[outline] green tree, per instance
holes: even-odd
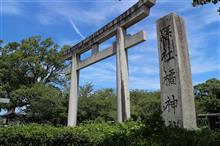
[[[93,89],[93,85],[90,83],[80,87],[79,107],[78,110],[78,122],[95,121],[115,121],[116,119],[116,110],[117,112],[116,105],[117,105],[116,100],[116,95],[114,90],[112,89],[102,89],[95,91]],[[161,112],[160,111],[160,93],[158,92],[150,92],[143,90],[133,90],[129,93],[131,93],[131,118],[135,120],[143,120],[150,119],[151,117],[156,115],[159,116]]]
[[[80,94],[81,96],[79,98],[78,118],[78,122],[92,121],[96,120],[97,121],[114,121],[116,116],[116,96],[113,90],[114,89],[101,89],[94,92],[93,91],[93,85],[90,83],[80,87]]]
[[[92,94],[93,90],[93,87],[92,83],[88,83],[83,86],[78,87],[81,89],[79,89],[80,91],[79,92],[79,96],[82,97],[88,97]]]
[[[44,123],[57,125],[58,124],[66,125],[67,113],[67,100],[65,96],[63,96],[62,92],[58,89],[52,86],[45,86],[45,85],[41,83],[37,83],[32,86],[28,88],[26,87],[16,90],[16,96],[23,97],[28,97],[29,99],[29,103],[25,108],[20,110],[26,113],[24,120],[28,123]]]
[[[194,89],[196,101],[197,112],[200,113],[219,113],[220,111],[220,80],[216,79],[210,79],[205,82],[206,83],[199,84],[194,86]]]
[[[161,111],[160,104],[160,92],[151,92],[144,90],[133,90],[130,92],[131,100],[131,117],[134,119],[142,119],[140,120],[148,119],[155,115],[160,115]]]
[[[209,3],[218,4],[216,3],[220,2],[220,0],[193,0],[193,4],[192,2],[193,7],[199,6],[200,5],[204,5]],[[220,6],[219,9],[216,11],[219,12],[220,15]]]
[[[59,94],[61,99],[62,97],[57,87],[62,88],[65,82],[65,76],[61,73],[65,65],[61,53],[59,46],[55,44],[51,38],[43,40],[39,36],[35,36],[27,39],[22,40],[20,43],[16,42],[12,42],[0,47],[0,96],[3,98],[9,98],[11,102],[9,105],[0,105],[9,111],[10,110],[15,110],[15,108],[20,108],[24,110],[27,114],[31,115],[35,115],[36,108],[43,107],[39,109],[45,117],[50,110],[52,115],[56,110],[51,109],[54,102],[61,102],[57,99]],[[48,103],[47,108],[43,108],[44,103],[43,104],[44,99]],[[52,93],[50,95],[45,92]],[[0,44],[2,44],[1,40]],[[37,106],[37,102],[39,103]]]
[[[202,5],[210,3],[217,4],[220,0],[193,0],[193,6]]]

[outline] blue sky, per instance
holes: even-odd
[[[219,5],[215,5],[209,4],[202,7],[193,8],[191,4],[191,0],[157,0],[156,5],[152,8],[149,16],[129,29],[128,32],[133,34],[141,30],[145,30],[147,34],[147,41],[129,49],[128,53],[129,67],[129,89],[136,89],[159,90],[160,86],[159,75],[158,55],[156,35],[156,20],[173,11],[184,18],[187,32],[191,63],[193,84],[197,84],[214,77],[220,79],[220,17],[217,12]],[[62,46],[63,44],[73,45],[88,36],[120,14],[135,3],[138,0],[123,0],[119,2],[118,0],[0,0],[0,10],[1,14],[0,25],[0,38],[6,42],[16,41],[20,41],[25,38],[35,35],[39,35],[45,38],[52,37],[55,42]],[[109,58],[84,69],[80,71],[80,85],[90,82],[94,83],[95,89],[106,88],[116,88],[116,63],[115,56]],[[101,46],[103,49],[111,44],[110,40]]]

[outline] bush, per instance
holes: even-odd
[[[183,129],[173,128],[167,128],[161,125],[161,122],[147,123],[144,124],[140,122],[129,121],[125,123],[120,124],[110,123],[98,123],[82,124],[74,128],[66,127],[56,127],[45,125],[40,125],[34,124],[23,126],[0,127],[0,145],[5,146],[67,146],[73,145],[80,146],[90,146],[94,145],[101,146],[105,145],[110,146],[135,146],[139,145],[150,146],[220,146],[220,130],[212,131],[206,129],[194,131],[187,131]]]

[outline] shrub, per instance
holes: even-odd
[[[35,124],[20,126],[0,127],[0,145],[5,146],[67,146],[75,145],[78,146],[101,146],[105,145],[110,146],[135,146],[139,145],[150,146],[220,146],[220,130],[212,131],[205,129],[193,131],[188,131],[183,129],[175,128],[167,128],[162,126],[161,122],[155,121],[154,123],[147,121],[144,124],[140,122],[129,121],[121,124],[111,123],[98,123],[82,124],[78,126],[73,128],[69,127],[56,127],[45,125],[39,125]]]

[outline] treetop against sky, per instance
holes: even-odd
[[[214,77],[220,79],[220,26],[219,15],[217,11],[219,3],[217,5],[209,4],[194,8],[191,0],[180,0],[176,1],[170,0],[157,0],[156,6],[152,7],[150,15],[142,21],[128,29],[128,33],[133,34],[144,29],[147,33],[147,41],[128,50],[129,68],[129,85],[130,89],[138,88],[143,89],[156,90],[160,88],[159,79],[159,72],[158,55],[156,35],[156,20],[173,11],[184,18],[187,32],[193,79],[193,85]],[[72,45],[82,40],[119,15],[138,1],[134,0],[121,0],[123,1],[113,0],[30,0],[0,0],[0,11],[1,15],[0,24],[0,39],[5,42],[20,41],[25,38],[35,35],[39,35],[44,38],[51,37],[61,46],[65,44]],[[116,57],[114,56],[82,70],[81,69],[80,80],[81,85],[87,82],[93,82],[95,89],[109,87],[115,88],[116,84]],[[103,49],[108,47],[114,38],[100,46]]]

